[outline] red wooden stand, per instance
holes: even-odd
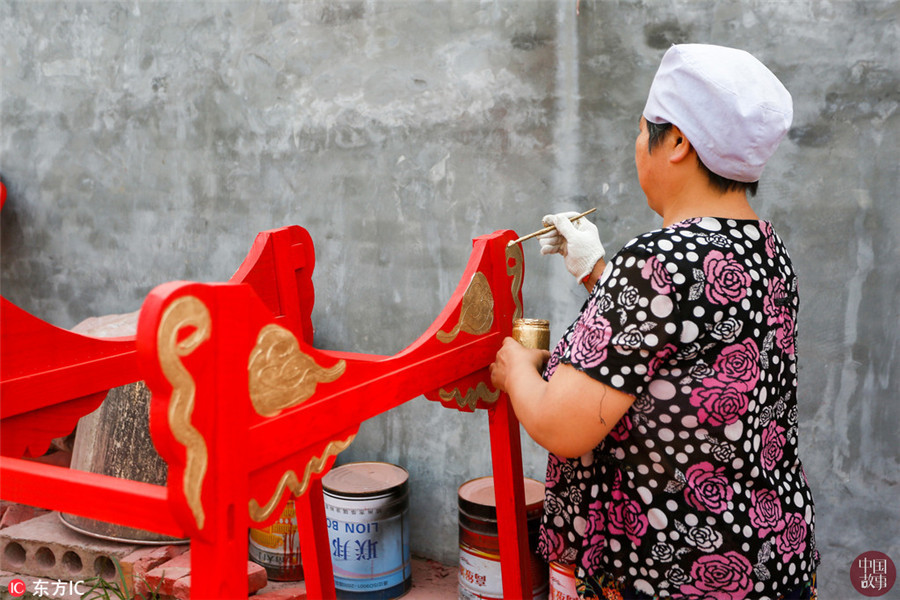
[[[335,592],[320,480],[366,420],[421,395],[458,411],[486,410],[489,417],[493,472],[496,485],[503,586],[509,597],[532,597],[518,423],[506,397],[491,387],[487,368],[516,317],[522,314],[521,287],[524,264],[520,246],[507,247],[515,232],[503,231],[477,238],[459,285],[438,318],[413,344],[392,357],[314,349],[312,324],[314,251],[310,236],[302,227],[292,226],[259,234],[246,260],[229,283],[170,282],[154,289],[144,301],[135,337],[108,339],[87,337],[53,327],[3,299],[0,308],[0,496],[5,499],[175,536],[190,536],[193,599],[247,598],[248,528],[274,522],[290,494],[296,495],[302,558],[310,598],[334,598]],[[52,438],[71,432],[80,417],[96,408],[110,388],[145,379],[152,392],[150,429],[157,451],[169,464],[168,486],[151,485],[22,460],[45,452]]]

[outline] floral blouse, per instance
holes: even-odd
[[[595,450],[575,460],[549,455],[539,549],[546,560],[577,564],[580,577],[611,576],[652,597],[738,599],[776,597],[808,581],[819,561],[814,539],[814,503],[798,456],[796,322],[798,308],[797,279],[784,246],[768,222],[705,218],[686,221],[636,237],[611,260],[575,322],[567,330],[551,355],[543,377],[549,380],[560,363],[567,363],[597,380],[636,397],[631,408]]]

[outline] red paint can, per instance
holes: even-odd
[[[460,600],[483,600],[503,598],[494,483],[491,476],[466,481],[459,489],[459,596]],[[536,552],[545,488],[544,484],[535,480],[526,478],[524,482],[527,524],[529,543],[532,552],[531,569],[534,600],[546,598],[548,586],[548,566]]]
[[[265,568],[268,579],[276,581],[298,581],[303,579],[303,573],[294,500],[293,495],[288,501],[280,517],[272,524],[264,528],[251,528],[249,536],[249,555],[250,559]]]
[[[549,573],[549,600],[578,600],[578,596],[576,586],[575,569],[574,565],[551,561]]]

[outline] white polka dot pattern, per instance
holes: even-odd
[[[663,596],[729,598],[774,597],[804,583],[820,560],[815,546],[813,500],[797,453],[796,354],[797,282],[788,253],[768,222],[707,218],[690,220],[637,237],[612,258],[577,319],[566,331],[548,362],[544,377],[550,379],[560,363],[567,363],[598,380],[636,397],[632,407],[596,449],[578,460],[549,455],[545,511],[539,548],[546,559],[577,563],[586,573],[623,578]]]

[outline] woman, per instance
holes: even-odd
[[[662,217],[662,227],[631,240],[607,265],[596,227],[584,219],[571,224],[566,213],[544,217],[557,230],[541,238],[542,253],[563,255],[568,269],[591,292],[579,317],[565,332],[552,354],[527,349],[507,338],[491,368],[493,385],[508,393],[520,421],[531,436],[550,452],[540,550],[547,560],[575,564],[579,593],[582,598],[814,598],[818,553],[815,548],[813,500],[798,456],[796,327],[798,304],[796,275],[783,244],[768,221],[760,220],[748,203],[764,166],[791,125],[791,95],[764,65],[744,51],[708,45],[678,45],[667,51],[651,86],[634,149],[638,178],[650,207]]]

